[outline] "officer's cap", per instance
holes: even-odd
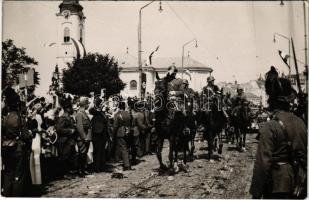
[[[207,82],[214,81],[216,79],[212,76],[210,76],[207,78]]]

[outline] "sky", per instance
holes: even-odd
[[[160,44],[159,51],[153,56],[158,57],[182,57],[182,46],[187,42],[195,38],[198,42],[198,47],[191,43],[185,47],[185,55],[189,53],[192,58],[212,68],[217,82],[236,80],[240,83],[255,79],[261,74],[264,75],[271,65],[276,66],[279,71],[287,74],[288,70],[278,55],[278,49],[288,53],[288,40],[278,36],[274,44],[273,37],[275,32],[293,38],[296,51],[297,59],[304,62],[304,32],[303,1],[284,1],[284,5],[280,7],[280,1],[237,1],[231,2],[225,1],[221,2],[213,1],[162,1],[163,12],[159,12],[159,2],[154,2],[143,10],[142,17],[142,47],[144,60]],[[49,47],[45,43],[57,42],[57,20],[56,15],[59,11],[58,6],[62,1],[3,1],[2,40],[13,39],[15,44],[19,47],[25,47],[27,54],[35,58],[40,64],[35,68],[40,72],[41,83],[36,92],[40,95],[45,95],[51,82],[51,75],[56,63],[57,47],[53,46]],[[97,52],[117,56],[125,54],[127,46],[130,54],[137,57],[137,50],[138,40],[137,36],[138,12],[141,7],[148,3],[147,1],[79,1],[84,8],[85,22],[85,46],[87,52]],[[300,62],[300,71],[304,70]]]

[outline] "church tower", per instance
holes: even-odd
[[[83,13],[83,7],[80,5],[78,0],[64,0],[59,6],[59,13],[56,14],[58,23],[57,31],[58,29],[57,42],[57,62],[60,72],[62,69],[67,67],[67,63],[71,63],[74,57],[77,58],[83,57],[85,54],[85,28],[84,30],[85,17]]]

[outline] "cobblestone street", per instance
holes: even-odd
[[[189,173],[181,171],[171,178],[171,177],[158,174],[158,163],[155,155],[146,156],[142,158],[142,162],[135,166],[136,171],[124,171],[124,179],[111,178],[111,173],[99,173],[87,176],[86,178],[77,178],[69,180],[60,180],[49,183],[45,197],[89,197],[122,198],[126,197],[133,198],[223,198],[250,198],[249,190],[257,142],[255,138],[256,134],[247,134],[247,152],[240,152],[236,150],[235,145],[224,143],[223,153],[220,155],[215,155],[215,159],[210,161],[206,158],[207,154],[206,148],[208,144],[196,141],[196,159],[189,163]],[[166,161],[167,158],[168,144],[166,141],[163,154]],[[120,163],[114,164],[115,168],[120,167]]]

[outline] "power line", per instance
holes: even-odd
[[[196,35],[191,29],[185,22],[177,13],[168,2],[166,2],[169,7],[178,19],[182,22],[189,32],[190,32],[195,36],[193,37],[198,37]]]

